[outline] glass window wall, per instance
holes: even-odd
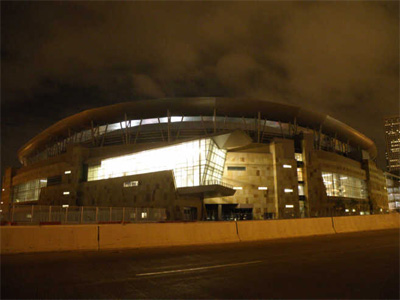
[[[41,188],[47,186],[47,179],[38,179],[30,181],[14,186],[13,201],[15,203],[31,201],[36,201],[39,199]]]
[[[173,170],[177,187],[186,187],[220,183],[222,178],[226,156],[226,150],[219,149],[212,139],[201,139],[197,140],[178,144],[171,146],[139,152],[127,155],[102,160],[101,164],[89,166],[88,173],[88,181],[104,179],[141,174],[169,170]]]
[[[368,195],[365,181],[361,179],[341,174],[326,172],[322,172],[322,177],[326,188],[327,196],[340,197],[362,199],[367,199]]]

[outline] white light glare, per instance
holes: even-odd
[[[286,188],[287,189],[284,189],[285,194],[286,193],[290,193],[293,192],[293,189]]]
[[[129,182],[124,182],[123,185],[123,187],[131,187],[138,186],[139,184],[139,182],[137,181],[127,181]]]
[[[64,190],[63,195],[69,195],[71,193],[69,191],[65,191]]]
[[[65,174],[71,174],[71,170],[68,170],[63,173]]]
[[[285,164],[284,163],[283,168],[292,168],[292,166],[287,164]]]
[[[2,200],[0,204],[3,204],[3,202]]]
[[[233,187],[234,190],[242,190],[244,188],[240,187]]]
[[[43,183],[47,182],[47,179],[40,179],[40,182],[44,182]]]
[[[356,209],[352,209],[352,212],[356,212]]]
[[[295,206],[293,205],[285,205],[286,208],[293,208]]]
[[[3,189],[2,187],[2,191],[5,191],[4,187]]]
[[[62,205],[63,208],[65,208],[69,207],[69,205]]]
[[[349,212],[349,209],[345,209],[345,212]]]
[[[257,188],[259,189],[257,190],[268,190],[268,187],[262,186]]]
[[[340,177],[340,179],[344,180],[348,179],[348,177]]]

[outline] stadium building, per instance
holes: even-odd
[[[84,111],[60,121],[39,134],[22,147],[18,153],[22,168],[8,168],[3,179],[2,210],[18,205],[57,205],[165,208],[168,220],[218,220],[291,218],[386,213],[389,207],[384,173],[376,167],[377,148],[372,140],[349,126],[327,115],[306,110],[301,107],[257,100],[220,98],[175,98],[129,102]]]

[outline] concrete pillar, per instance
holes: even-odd
[[[365,159],[362,164],[362,168],[366,171],[366,182],[368,194],[368,197],[370,205],[370,214],[379,214],[388,212],[389,208],[388,207],[388,201],[387,190],[385,189],[386,185],[386,181],[383,172],[376,167],[375,163],[371,160]]]
[[[322,177],[320,165],[318,159],[316,155],[316,151],[317,151],[314,147],[314,138],[313,134],[309,133],[303,133],[302,147],[303,161],[303,167],[304,189],[306,200],[307,212],[309,217],[313,217],[324,216],[324,211],[328,205],[328,202]]]
[[[299,203],[296,161],[294,155],[294,140],[275,138],[270,145],[270,150],[273,157],[274,183],[274,193],[276,209],[276,218],[286,218],[299,217]],[[285,167],[284,165],[289,166],[291,167]],[[287,192],[284,192],[286,188]]]
[[[2,213],[5,217],[9,212],[10,208],[12,205],[12,178],[14,174],[14,169],[10,167],[9,167],[5,169],[5,173],[2,179],[2,183],[1,200],[2,204],[0,206],[1,211],[2,209]],[[9,219],[11,219],[10,217],[9,215]]]

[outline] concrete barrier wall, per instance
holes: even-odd
[[[400,215],[396,213],[392,213],[394,214],[378,215],[360,216],[338,217],[333,217],[333,221],[334,227],[337,233],[351,232],[362,231],[377,230],[395,228],[400,228]]]
[[[98,250],[97,230],[97,226],[93,225],[58,225],[56,226],[14,226],[0,227],[1,245],[1,254],[14,253],[38,252],[55,251],[78,250]]]
[[[280,220],[258,221],[238,221],[238,233],[241,241],[249,241],[273,239],[318,235],[333,234],[335,233],[332,226],[332,218],[313,218],[309,219],[298,219]]]
[[[99,249],[130,248],[151,247],[166,246],[191,245],[204,244],[211,244],[233,242],[239,242],[236,230],[236,226],[235,222],[197,222],[193,223],[158,223],[115,225],[99,225],[99,232],[100,240]]]
[[[330,234],[348,232],[400,228],[399,214],[392,214],[388,215],[357,216],[345,217],[323,218],[258,221],[221,222],[169,223],[148,223],[144,224],[74,225],[39,226],[12,226],[0,227],[1,249],[1,254],[14,253],[56,251],[112,249],[187,245],[212,244],[245,241],[250,241]]]

